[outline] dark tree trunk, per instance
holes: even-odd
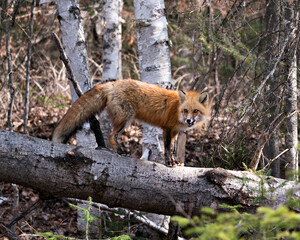
[[[266,76],[271,71],[273,66],[276,61],[276,57],[278,57],[280,49],[279,42],[279,32],[278,32],[280,24],[280,0],[268,0],[267,5],[265,17],[266,31],[269,34],[266,40],[265,59]],[[279,113],[279,108],[280,96],[278,88],[279,84],[279,76],[277,70],[269,79],[266,84],[265,99],[266,112],[267,116],[265,122],[265,129],[269,126]],[[269,140],[266,144],[263,151],[264,155],[268,160],[272,160],[279,154],[278,141],[278,130],[275,130],[273,134],[269,136]],[[280,158],[271,163],[271,175],[276,177],[280,177]]]

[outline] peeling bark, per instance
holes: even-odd
[[[165,15],[165,8],[163,0],[145,0],[141,1],[138,0],[134,1],[137,30],[137,35],[139,58],[139,69],[142,81],[143,81],[164,86],[169,86],[171,82],[171,70],[169,48],[169,42],[167,28],[167,21]]]
[[[121,25],[120,18],[121,20],[120,14],[122,7],[122,0],[104,0],[103,11],[104,24],[103,31],[103,66],[102,81],[114,81],[122,78],[121,73],[121,65],[119,61],[120,60],[121,44]]]
[[[88,61],[88,57],[87,53],[83,27],[78,2],[77,0],[59,0],[61,1],[56,1],[57,7],[58,16],[62,38],[62,41],[66,54],[70,60],[72,68],[74,75],[80,86],[82,91],[85,92],[92,87]],[[72,96],[76,96],[75,92]],[[74,102],[77,98],[74,98],[73,101]]]
[[[86,200],[90,195],[94,201],[106,204],[110,207],[120,207],[168,215],[188,213],[192,215],[199,214],[200,207],[207,206],[217,209],[222,202],[232,205],[241,204],[243,211],[252,211],[259,205],[256,198],[264,196],[264,201],[259,203],[276,207],[285,203],[288,198],[288,192],[292,190],[295,198],[300,200],[300,184],[293,182],[271,177],[261,177],[249,172],[232,171],[221,169],[205,169],[185,167],[168,168],[162,164],[121,156],[108,150],[96,150],[85,148],[75,148],[74,146],[56,143],[24,135],[0,130],[0,181],[11,182],[35,189],[45,198],[61,198],[70,197]]]

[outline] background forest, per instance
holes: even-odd
[[[249,166],[252,160],[261,160],[257,169],[263,169],[264,173],[283,178],[290,177],[289,170],[296,170],[299,164],[297,160],[299,121],[299,91],[297,87],[299,83],[299,2],[284,0],[261,1],[251,0],[219,1],[165,0],[165,13],[168,23],[168,29],[173,85],[182,89],[200,91],[206,89],[214,100],[210,121],[205,128],[187,133],[185,165],[197,167],[220,167],[228,169],[243,170]],[[1,94],[0,123],[1,129],[15,131],[50,140],[53,129],[71,104],[71,97],[65,68],[59,57],[59,51],[50,33],[54,32],[60,36],[59,21],[56,15],[56,3],[48,3],[40,5],[36,2],[21,0],[16,1],[2,0],[0,8],[1,17],[0,40],[0,86]],[[41,204],[30,217],[18,228],[19,234],[50,231],[76,237],[76,211],[72,209],[63,201],[49,201]],[[100,83],[102,78],[102,58],[104,46],[103,36],[102,1],[79,0],[83,21],[91,74],[94,85]],[[140,79],[133,1],[123,1],[122,20],[122,78]],[[131,157],[141,157],[141,136],[140,123],[136,122],[124,132],[121,138],[122,147]],[[20,210],[24,210],[39,197],[36,193],[26,188],[20,188]],[[7,200],[0,204],[0,222],[8,222],[12,217],[12,202]],[[112,231],[104,236],[120,235],[128,230],[124,222],[115,227],[107,227]],[[0,196],[11,199],[13,190],[10,184],[0,184]],[[26,88],[29,79],[29,103],[25,102],[27,92]],[[31,60],[30,70],[27,63],[29,56]],[[28,118],[25,105],[29,105]],[[34,18],[31,24],[31,10]],[[292,174],[292,178],[296,179],[297,174]],[[75,144],[76,140],[72,138],[71,143]]]

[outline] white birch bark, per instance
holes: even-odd
[[[139,69],[142,80],[146,82],[165,86],[169,86],[171,82],[171,71],[169,47],[168,41],[167,22],[165,15],[165,6],[163,0],[134,0],[135,11],[135,15],[137,27],[137,35],[139,58]]]
[[[110,81],[114,81],[122,78],[122,72],[121,49],[122,45],[121,38],[121,13],[123,4],[123,0],[105,0],[104,3],[102,12],[103,24],[103,50],[102,61],[103,67],[102,78],[102,82]],[[111,132],[112,126],[111,122],[109,118],[106,110],[101,113],[101,127],[105,142],[106,146],[110,146],[108,139],[109,133]]]
[[[69,58],[74,75],[81,88],[82,92],[85,92],[91,88],[92,86],[91,78],[89,68],[88,57],[86,48],[86,44],[80,11],[79,6],[77,0],[56,0],[57,7],[58,17],[60,23],[60,27],[62,38],[62,43],[64,47],[66,54]],[[96,148],[96,143],[94,135],[90,131],[89,123],[85,123],[82,130],[77,132],[76,137],[78,146],[83,146],[92,148]],[[70,84],[72,99],[73,104],[78,98],[72,84]]]
[[[288,115],[297,110],[297,94],[298,90],[297,85],[297,44],[299,40],[297,40],[297,28],[299,20],[299,12],[296,11],[296,2],[289,5],[288,2],[285,7],[285,15],[287,26],[288,31],[291,31],[291,40],[290,47],[286,54],[287,64],[287,87],[286,92],[285,113]],[[298,174],[298,153],[297,149],[298,145],[298,129],[297,112],[290,117],[286,119],[286,129],[285,142],[286,148],[290,150],[285,154],[286,168],[286,176],[292,175],[293,180],[297,180]]]
[[[122,78],[121,73],[120,55],[121,49],[121,18],[120,13],[122,9],[122,0],[104,0],[103,11],[104,26],[103,35],[103,66],[102,81],[114,81]]]
[[[134,0],[135,15],[136,23],[139,60],[139,70],[142,81],[159,85],[163,87],[171,87],[171,70],[169,46],[168,42],[167,21],[165,15],[165,8],[163,0]],[[158,162],[165,164],[164,158],[162,155],[162,149],[158,146],[162,146],[161,142],[158,138],[162,136],[162,130],[144,123],[143,128],[143,152],[142,159]],[[150,214],[146,216],[158,225],[162,226],[168,229],[169,217],[155,214]]]
[[[167,21],[165,15],[165,8],[163,0],[135,0],[134,3],[137,34],[138,49],[139,55],[139,68],[141,79],[142,81],[159,85],[165,87],[171,87],[171,69],[167,27]],[[143,159],[147,159],[164,162],[164,158],[160,154],[161,150],[158,147],[158,142],[157,137],[162,135],[161,131],[154,127],[144,124],[143,131]]]
[[[92,87],[92,83],[89,69],[89,65],[85,39],[83,26],[82,22],[82,18],[80,14],[80,10],[78,0],[56,0],[57,7],[58,17],[60,23],[60,27],[62,38],[62,43],[66,53],[69,59],[75,78],[79,84],[82,92],[86,92],[88,90]],[[80,146],[90,148],[94,148],[97,146],[94,134],[91,133],[89,123],[85,123],[81,131],[78,131],[76,134],[77,146]],[[85,231],[85,226],[83,213],[80,211],[78,211],[77,225],[79,230]],[[77,95],[71,82],[70,84],[71,94],[73,103],[78,99]],[[98,228],[90,226],[89,233],[96,235],[98,231]],[[80,207],[87,207],[83,204],[79,204]],[[93,211],[92,213],[97,215],[97,211]]]
[[[119,80],[123,79],[122,70],[122,22],[124,21],[122,17],[122,13],[124,2],[123,4],[123,0],[118,0],[119,4],[118,12],[119,18],[118,28],[119,28],[118,46],[119,49],[118,56],[119,54],[118,59],[118,78]]]
[[[56,0],[57,5],[57,9],[58,17],[60,23],[60,27],[62,38],[62,42],[66,53],[71,63],[72,68],[74,75],[80,86],[82,91],[85,92],[92,87],[88,61],[88,57],[87,53],[83,27],[78,2],[77,0]],[[77,100],[77,93],[72,94],[73,102]],[[74,87],[71,85],[72,89]]]

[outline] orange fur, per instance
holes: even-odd
[[[113,129],[109,137],[110,143],[115,151],[117,151],[116,135],[125,127],[126,123],[135,118],[143,121],[155,126],[162,128],[164,132],[165,152],[166,160],[170,156],[170,144],[173,144],[179,132],[193,127],[199,123],[203,122],[210,115],[210,105],[208,101],[207,93],[199,93],[191,91],[185,92],[165,89],[159,86],[134,80],[129,79],[127,80],[121,80],[98,85],[81,96],[67,112],[54,131],[52,140],[58,142],[66,142],[72,133],[93,115],[102,111],[106,107],[113,124]]]

